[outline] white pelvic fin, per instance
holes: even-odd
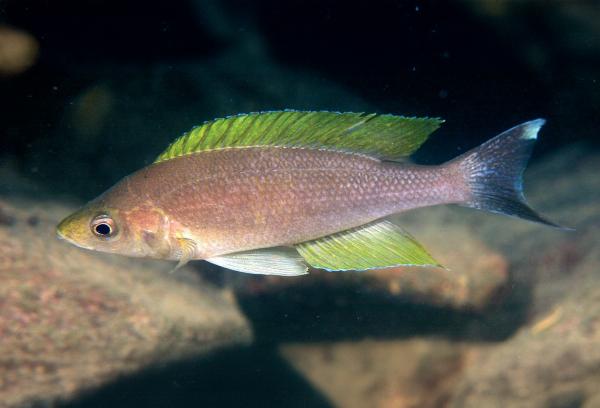
[[[302,258],[294,248],[268,248],[263,249],[236,253],[209,258],[206,261],[228,269],[246,273],[268,275],[293,276],[304,275],[308,273],[307,266],[303,263]]]

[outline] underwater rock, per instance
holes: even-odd
[[[5,76],[16,75],[21,73],[29,68],[36,62],[39,51],[39,45],[36,39],[29,33],[4,25],[0,25],[0,75]]]
[[[570,295],[542,316],[534,318],[511,339],[490,349],[481,350],[474,354],[452,401],[451,407],[572,407],[593,406],[591,399],[599,400],[600,366],[600,301],[600,286],[597,281],[583,286],[578,290],[572,290]],[[596,274],[599,257],[585,267]]]
[[[367,340],[355,342],[348,342],[312,344],[287,344],[280,348],[281,355],[332,401],[335,406],[349,408],[373,407],[378,408],[434,408],[444,406],[451,395],[465,361],[464,346],[443,340],[423,339],[383,341]]]
[[[451,407],[594,407],[600,399],[600,347],[600,276],[598,272],[600,265],[600,180],[597,176],[600,171],[600,157],[580,149],[571,149],[563,151],[533,169],[532,174],[540,186],[531,193],[532,200],[551,208],[553,213],[563,214],[560,218],[576,231],[563,231],[533,232],[531,225],[525,225],[522,231],[516,230],[510,243],[506,235],[488,224],[483,232],[490,235],[486,241],[511,248],[512,274],[516,285],[530,285],[531,290],[527,320],[513,337],[487,350],[475,354],[459,385]],[[552,185],[551,189],[544,189],[543,184]]]
[[[72,210],[61,205],[42,201],[35,203],[13,199],[0,199],[0,343],[0,400],[3,406],[19,406],[36,403],[51,404],[55,401],[69,399],[81,393],[146,367],[182,358],[201,355],[226,346],[248,343],[251,339],[251,332],[247,321],[240,313],[230,291],[218,289],[200,280],[197,275],[185,269],[169,275],[172,264],[104,255],[75,248],[56,239],[54,229],[57,221]]]

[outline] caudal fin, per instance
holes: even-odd
[[[530,156],[539,131],[545,123],[545,119],[536,119],[514,127],[506,131],[456,159],[467,179],[471,194],[470,198],[461,204],[470,207],[517,217],[559,228],[561,227],[539,215],[527,205],[523,192],[522,181],[522,176]]]

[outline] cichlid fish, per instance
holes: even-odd
[[[436,118],[412,118],[390,115],[354,113],[276,111],[238,115],[208,122],[179,137],[150,165],[126,177],[107,191],[61,222],[57,229],[58,236],[79,247],[105,252],[178,261],[178,267],[194,259],[202,259],[227,268],[248,273],[284,275],[307,274],[307,266],[332,271],[373,269],[405,265],[440,265],[414,238],[385,217],[414,208],[443,204],[454,204],[501,213],[555,226],[527,206],[522,191],[522,175],[538,133],[544,123],[544,119],[529,121],[504,132],[475,149],[439,166],[414,165],[406,160],[443,121]]]

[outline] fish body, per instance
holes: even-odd
[[[430,205],[459,202],[465,199],[466,186],[457,166],[419,166],[384,162],[356,154],[323,150],[277,147],[252,147],[241,149],[221,149],[185,156],[151,165],[127,177],[90,206],[101,208],[113,206],[134,225],[141,209],[156,216],[160,221],[152,221],[158,228],[152,230],[143,224],[142,229],[165,242],[165,247],[175,248],[166,258],[177,259],[177,241],[170,238],[189,238],[198,244],[194,259],[204,259],[219,255],[267,247],[292,245],[363,225],[386,216],[410,209]],[[161,252],[158,257],[165,257]]]
[[[58,228],[58,235],[81,247],[133,256],[175,260],[182,264],[192,259],[205,259],[220,265],[245,272],[295,274],[305,271],[305,264],[330,270],[367,269],[401,264],[428,265],[437,264],[421,246],[405,232],[385,221],[385,217],[415,208],[443,204],[458,204],[516,215],[539,222],[548,223],[527,207],[522,200],[520,177],[534,139],[543,122],[538,120],[513,128],[475,150],[440,166],[419,166],[406,161],[392,161],[378,156],[368,149],[368,140],[361,142],[364,149],[343,149],[316,143],[264,142],[231,142],[205,148],[192,145],[210,136],[205,129],[201,137],[178,140],[154,163],[126,177],[109,190],[63,221]],[[342,127],[346,131],[367,126],[358,122]],[[108,226],[111,233],[105,236],[94,229]],[[285,252],[269,250],[286,247],[296,249]],[[389,153],[391,144],[378,149]],[[245,126],[246,132],[257,124]],[[224,132],[222,138],[233,137]]]

